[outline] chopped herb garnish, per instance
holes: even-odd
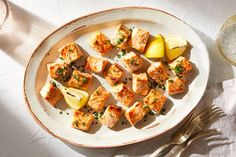
[[[154,112],[152,110],[147,113],[150,115],[154,115]]]
[[[121,50],[122,54],[122,56],[126,55],[126,51],[125,50]]]
[[[156,103],[158,99],[156,98],[154,98],[152,102],[152,103]]]
[[[77,120],[73,123],[75,123],[76,127],[78,127],[79,123]]]
[[[144,108],[148,108],[150,107],[146,104],[142,107]]]
[[[78,81],[80,81],[80,79],[78,75],[73,75],[72,77]]]
[[[68,111],[66,114],[69,115]]]
[[[162,84],[162,89],[165,90],[166,88],[164,84]]]
[[[121,58],[121,56],[118,52],[117,57],[120,58]]]
[[[98,112],[94,112],[93,114],[95,119],[98,119],[99,117],[99,113]]]
[[[64,60],[63,57],[59,56],[58,58],[62,60]]]
[[[130,60],[130,64],[134,64],[134,60],[135,61],[132,57]]]
[[[111,117],[113,117],[113,115],[111,114],[108,115]]]
[[[73,48],[72,50],[70,47],[69,52],[73,52]]]
[[[168,82],[173,83],[175,81],[171,79],[169,80],[168,81]]]
[[[56,83],[53,81],[51,81],[52,85],[55,87],[57,87]]]
[[[86,126],[86,123],[84,122],[81,123],[83,124],[81,125]]]
[[[86,77],[84,75],[82,78],[82,83],[87,83],[88,81]]]
[[[117,40],[117,44],[122,44],[120,43],[124,42],[124,38],[123,37],[118,39]]]
[[[57,68],[56,74],[61,75],[62,75],[65,69],[61,68],[59,68],[58,70]]]
[[[183,71],[183,69],[181,65],[177,65],[174,69],[175,73],[177,74],[181,74]]]
[[[64,112],[61,111],[58,113],[62,114]]]
[[[122,81],[123,84],[127,84],[127,81],[125,80],[126,81]]]

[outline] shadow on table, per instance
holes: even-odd
[[[53,31],[55,27],[49,23],[34,15],[30,13],[16,5],[11,2],[9,2],[10,10],[11,13],[9,18],[6,24],[7,24],[6,27],[0,35],[0,49],[7,53],[6,54],[10,56],[22,65],[25,66],[29,58],[36,47],[40,42],[48,34]]]
[[[205,155],[209,154],[209,153],[211,150],[216,148],[219,147],[232,144],[234,142],[229,142],[229,140],[228,138],[216,137],[212,137],[214,138],[201,139],[194,142],[186,151],[185,153],[184,151],[183,157],[188,157],[192,154],[200,154]],[[222,150],[221,153],[223,154]],[[213,143],[215,144],[212,144]]]

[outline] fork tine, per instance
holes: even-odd
[[[210,117],[209,116],[208,123],[212,123],[211,122],[220,118],[224,115],[224,112],[218,112],[216,113]]]
[[[214,109],[215,105],[210,105],[212,106],[208,106],[210,107],[200,113],[198,116],[194,117],[193,116],[193,111],[190,115],[189,118],[182,128],[182,130],[185,130],[188,126],[189,124],[190,126],[190,122],[191,123],[199,117],[202,116],[207,115],[209,111]]]
[[[216,112],[208,117],[209,118],[202,119],[203,123],[207,124],[211,124],[212,123],[216,120],[220,118],[224,115],[224,112],[223,111],[220,111]]]
[[[206,119],[212,115],[218,112],[222,111],[223,113],[222,109],[221,109],[217,107],[218,108],[215,108],[210,111],[209,112],[209,113],[203,115],[202,114],[200,118],[202,119]]]

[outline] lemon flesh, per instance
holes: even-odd
[[[77,110],[82,108],[87,102],[89,97],[89,94],[86,92],[78,89],[72,88],[65,88],[67,89],[63,92],[62,92],[64,96],[64,98],[69,107],[70,107]]]
[[[155,59],[156,58],[160,58],[164,57],[164,42],[163,38],[160,34],[156,36],[147,46],[147,47],[145,55],[146,58],[151,58]]]
[[[64,97],[65,100],[69,107],[70,107],[77,110],[82,108],[87,102],[89,98],[89,94],[85,91],[73,88],[69,88],[65,87],[57,81],[52,79],[53,80],[51,80],[61,92]]]
[[[165,39],[166,55],[169,61],[173,60],[178,57],[184,53],[188,46],[188,42],[184,39],[179,37],[166,37]]]

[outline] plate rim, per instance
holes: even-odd
[[[106,145],[96,146],[78,143],[72,141],[55,134],[41,122],[32,110],[26,94],[26,76],[28,71],[29,65],[36,52],[44,43],[44,42],[56,32],[66,26],[79,20],[86,18],[86,17],[94,15],[111,11],[115,10],[130,9],[144,9],[162,12],[175,18],[179,20],[192,29],[193,31],[199,38],[202,41],[200,37],[193,28],[192,26],[191,26],[181,19],[170,13],[158,8],[147,7],[139,6],[128,6],[126,7],[116,7],[95,12],[84,15],[74,19],[58,27],[46,36],[38,45],[34,50],[29,59],[27,62],[24,74],[23,87],[24,99],[28,110],[33,118],[40,127],[48,133],[58,139],[69,144],[80,147],[89,148],[108,148],[119,147],[137,143],[140,142],[148,140],[161,135],[168,132],[173,129],[185,120],[185,118],[189,116],[195,109],[198,105],[205,92],[209,80],[210,70],[210,63],[209,65],[207,77],[207,81],[205,85],[204,90],[196,105],[193,108],[187,115],[182,117],[179,122],[178,122],[174,125],[161,132],[148,137],[139,139],[137,140],[133,140],[129,142],[122,143],[113,145]],[[204,42],[203,41],[202,43],[204,47],[207,52],[207,56],[209,61],[209,53],[207,48]]]

